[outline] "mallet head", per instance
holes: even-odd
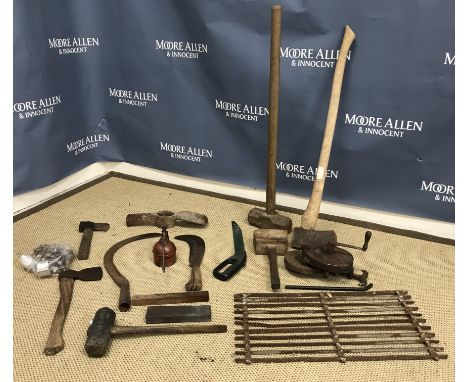
[[[270,214],[263,210],[259,208],[254,208],[249,211],[248,218],[248,222],[252,225],[262,229],[273,229],[284,230],[291,233],[292,227],[292,220],[288,217],[281,215],[276,212]]]
[[[93,320],[87,331],[87,338],[85,344],[85,350],[89,357],[102,357],[106,352],[111,340],[112,332],[112,328],[115,322],[116,315],[114,311],[107,307],[103,307],[96,312]]]
[[[268,255],[270,250],[274,248],[277,256],[284,256],[288,249],[288,234],[286,230],[272,229],[258,229],[254,231],[254,237],[253,242],[256,255]]]

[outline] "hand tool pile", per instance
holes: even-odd
[[[364,245],[360,247],[339,242],[335,231],[320,231],[316,229],[336,121],[347,54],[355,37],[354,32],[346,26],[334,75],[324,137],[315,181],[310,199],[301,221],[301,227],[292,228],[292,220],[277,213],[275,205],[276,156],[279,104],[281,21],[281,6],[274,5],[271,14],[271,32],[266,209],[254,208],[248,214],[246,221],[258,228],[253,233],[254,254],[268,257],[271,289],[277,293],[247,293],[234,295],[235,324],[242,328],[235,330],[236,362],[240,363],[309,361],[307,362],[444,359],[448,357],[433,336],[407,291],[367,291],[374,285],[367,283],[368,273],[355,274],[353,254],[343,248],[367,251],[372,234],[368,230],[364,235]],[[125,269],[118,270],[113,258],[121,248],[137,241],[152,240],[147,244],[155,265],[170,274],[178,258],[176,245],[170,240],[169,233],[175,226],[201,228],[208,226],[208,217],[196,212],[162,210],[155,213],[139,213],[126,215],[126,226],[157,226],[162,232],[149,232],[120,239],[107,250],[103,257],[104,267],[120,291],[116,306],[120,312],[127,312],[134,306],[152,305],[147,308],[145,323],[158,326],[115,326],[116,312],[108,307],[101,307],[96,313],[88,329],[85,350],[89,357],[104,357],[112,337],[141,334],[165,335],[172,334],[223,333],[227,331],[227,325],[193,325],[165,326],[160,324],[211,321],[211,305],[176,305],[209,301],[209,292],[203,290],[201,265],[206,251],[205,241],[199,236],[190,234],[172,236],[174,240],[187,243],[189,252],[190,278],[184,286],[185,292],[139,295],[131,295],[130,282],[125,276]],[[63,332],[65,320],[70,307],[75,280],[98,281],[103,277],[101,267],[86,268],[78,271],[67,270],[62,267],[58,276],[60,297],[44,352],[48,355],[58,354],[64,347]],[[337,286],[286,285],[284,289],[303,289],[329,291],[318,293],[279,293],[281,286],[278,264],[278,256],[284,257],[285,268],[294,275],[326,279],[340,274],[359,281],[359,287]],[[232,220],[234,255],[223,261],[213,271],[213,276],[220,281],[228,281],[246,265],[247,256],[241,226]],[[87,260],[90,254],[93,231],[109,231],[109,224],[81,221],[78,230],[83,233],[77,259]],[[287,238],[292,229],[291,249]]]

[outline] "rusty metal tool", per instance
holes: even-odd
[[[105,307],[99,309],[96,313],[92,322],[87,332],[87,338],[85,344],[85,350],[88,356],[93,357],[102,357],[106,352],[112,337],[125,335],[156,334],[164,335],[171,334],[187,334],[210,333],[223,333],[227,332],[227,325],[205,325],[163,326],[114,326],[116,316],[115,312],[109,308]]]
[[[129,282],[119,271],[115,265],[114,260],[114,256],[117,251],[124,246],[129,243],[145,239],[158,237],[162,235],[158,233],[148,233],[130,237],[119,242],[115,244],[107,250],[104,256],[104,266],[114,282],[119,286],[120,290],[118,305],[120,311],[128,311],[131,306],[130,290],[130,286]]]
[[[206,215],[188,211],[182,211],[174,213],[173,211],[164,210],[153,213],[149,213],[129,214],[126,218],[126,223],[128,227],[133,226],[156,226],[163,229],[168,229],[177,225],[180,226],[194,226],[203,227],[208,224],[208,219]]]
[[[303,244],[302,251],[294,250],[287,253],[284,259],[286,269],[291,272],[316,278],[328,278],[332,275],[343,275],[348,278],[358,280],[360,287],[366,287],[368,275],[367,271],[361,269],[361,274],[355,274],[353,263],[354,259],[352,254],[348,251],[339,247],[346,247],[366,251],[372,234],[369,230],[365,234],[364,243],[362,247],[340,243],[333,241],[319,245],[316,242],[313,247],[309,244]]]
[[[81,221],[79,225],[79,232],[83,233],[82,237],[77,256],[78,260],[85,260],[89,258],[91,244],[94,231],[109,231],[110,225],[106,223],[97,223],[90,221]]]
[[[135,295],[131,297],[132,305],[136,306],[149,305],[176,304],[184,303],[203,302],[209,302],[209,295],[208,291],[187,291],[189,292],[177,293],[154,294],[144,295]]]
[[[236,351],[236,362],[248,364],[263,362],[337,362],[357,361],[447,359],[447,355],[443,353],[444,348],[434,345],[439,343],[434,334],[421,316],[407,291],[394,291],[305,293],[247,293],[235,295],[235,324],[242,328],[235,331]]]
[[[216,267],[213,271],[213,276],[217,279],[223,281],[227,281],[237,273],[241,268],[245,266],[247,256],[245,251],[242,233],[241,229],[236,222],[232,221],[232,228],[235,254],[224,261]]]
[[[256,255],[264,255],[268,256],[270,269],[270,277],[272,290],[280,289],[280,279],[278,271],[277,256],[283,256],[286,254],[288,247],[288,238],[287,240],[288,233],[286,230],[272,229],[258,229],[254,231],[253,240]]]
[[[302,248],[303,245],[308,244],[312,246],[323,245],[331,241],[336,242],[337,240],[335,231],[316,231],[316,226],[319,214],[326,176],[336,122],[340,99],[343,78],[349,49],[355,38],[355,34],[349,26],[346,26],[340,50],[340,53],[335,68],[326,124],[319,161],[310,199],[301,221],[301,227],[295,227],[293,231],[293,236],[291,246],[298,249]]]
[[[173,239],[184,241],[189,245],[190,252],[189,253],[189,265],[191,269],[191,276],[188,282],[186,283],[185,288],[188,291],[198,291],[202,290],[202,286],[201,265],[205,251],[205,244],[204,240],[200,237],[195,235],[178,235]]]
[[[54,355],[61,351],[64,347],[63,330],[65,321],[71,304],[75,280],[88,281],[97,281],[101,279],[103,274],[101,267],[94,267],[92,268],[87,268],[80,271],[68,270],[61,272],[58,277],[59,281],[60,299],[54,316],[52,321],[48,338],[43,352],[47,355]]]
[[[167,306],[148,306],[145,318],[146,324],[171,323],[194,322],[206,322],[211,321],[211,305],[194,305],[172,306]]]
[[[255,208],[251,209],[248,215],[248,223],[263,229],[280,229],[290,232],[292,228],[292,220],[288,217],[281,215],[275,210],[276,188],[276,167],[279,102],[280,74],[280,56],[281,34],[281,5],[273,5],[271,9],[271,34],[270,57],[269,99],[268,138],[267,186],[266,189],[266,210]]]
[[[366,291],[372,288],[374,284],[370,283],[365,286],[361,287],[346,287],[326,286],[322,286],[300,285],[285,285],[285,289],[296,290],[311,290],[332,291]]]

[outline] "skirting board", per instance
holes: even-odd
[[[48,187],[23,194],[14,197],[14,222],[104,180],[114,176],[130,180],[160,185],[247,203],[262,206],[265,198],[264,191],[218,182],[209,181],[147,168],[126,163],[103,162],[92,165]],[[327,202],[322,202],[320,218],[386,232],[454,245],[455,229],[455,224],[373,210]],[[308,199],[280,193],[277,196],[277,209],[302,214]]]

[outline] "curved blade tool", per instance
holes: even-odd
[[[189,259],[189,266],[192,268],[191,277],[185,286],[186,291],[198,291],[202,290],[202,283],[201,272],[200,268],[203,258],[205,251],[205,244],[204,240],[200,237],[195,235],[179,235],[173,238],[179,240],[186,242],[189,246],[190,250]]]
[[[243,239],[242,232],[239,226],[236,222],[232,221],[232,226],[235,254],[229,258],[225,260],[220,264],[213,270],[213,276],[219,280],[224,281],[228,280],[238,272],[241,268],[245,266],[246,262],[246,254]]]

